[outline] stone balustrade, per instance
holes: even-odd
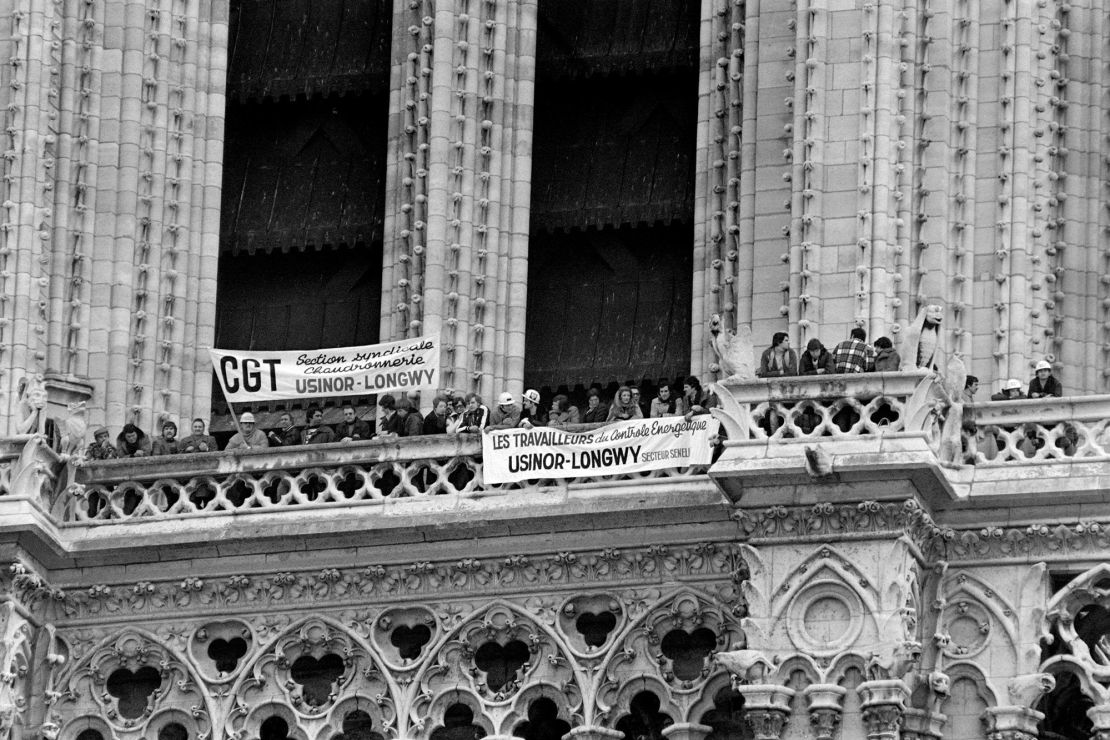
[[[1079,460],[1110,460],[1110,394],[1008,401],[995,401],[967,406],[964,417],[974,422],[975,435],[965,431],[965,449],[975,451],[967,456],[978,466],[999,466],[1015,463]]]
[[[39,438],[26,435],[0,440],[0,496],[23,495],[62,523],[115,522],[282,510],[292,507],[324,507],[447,496],[469,498],[509,491],[571,490],[610,485],[650,485],[650,480],[682,478],[706,481],[704,469],[675,469],[628,475],[490,485],[483,481],[480,437],[473,435],[449,435],[289,448],[70,463],[68,486],[58,483],[64,461]],[[835,456],[834,472],[868,469],[884,455],[893,463],[921,465],[921,457],[931,459],[943,484],[959,498],[989,484],[989,470],[1015,465],[1104,462],[1110,455],[1110,395],[982,403],[965,406],[963,448],[956,461],[943,459],[941,433],[948,407],[929,372],[917,371],[734,381],[715,386],[722,406],[713,412],[723,423],[725,453],[709,473],[727,490],[730,476],[790,475],[796,467],[815,476],[814,457],[805,462],[802,448]]]
[[[730,380],[716,387],[725,414],[721,417],[731,440],[794,440],[851,437],[887,432],[907,431],[921,426],[921,420],[912,415],[921,402],[915,402],[915,393],[923,397],[922,381],[929,381],[930,373],[922,370],[913,372],[896,372],[800,376],[742,381]]]
[[[606,482],[704,476],[704,470],[672,469],[630,475],[530,481],[523,483],[491,485],[483,481],[481,439],[476,435],[439,435],[388,441],[375,441],[85,462],[79,466],[63,507],[56,507],[55,515],[65,522],[122,521],[144,518],[170,518],[304,507],[321,507],[447,496],[470,497],[514,489],[574,488]]]

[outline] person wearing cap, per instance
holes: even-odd
[[[244,412],[241,416],[239,421],[242,432],[237,431],[230,440],[225,450],[252,449],[261,449],[270,447],[265,433],[261,429],[256,428],[256,420],[252,412]]]
[[[489,423],[489,409],[482,401],[482,397],[475,393],[466,393],[466,409],[463,413],[462,420],[456,429],[460,432],[471,434],[476,434],[486,428]]]
[[[1019,380],[1011,378],[1003,382],[1000,392],[991,396],[991,401],[1010,400],[1017,400],[1025,398],[1022,392],[1022,385]]]
[[[1052,366],[1048,361],[1042,360],[1035,365],[1035,376],[1030,382],[1026,398],[1062,397],[1062,386],[1052,373]]]
[[[522,401],[522,407],[520,420],[518,426],[529,429],[535,426],[544,426],[547,422],[546,414],[540,405],[540,396],[539,392],[533,389],[525,390]]]
[[[93,460],[101,460],[116,459],[118,456],[116,448],[110,443],[110,433],[108,427],[100,426],[94,432],[94,441],[87,447],[85,455],[86,459]]]
[[[335,426],[335,435],[340,441],[347,442],[370,439],[372,435],[369,423],[357,418],[356,411],[353,405],[345,405],[342,410],[344,420]]]
[[[497,406],[491,412],[488,430],[515,428],[520,422],[522,409],[515,401],[513,394],[509,392],[502,392],[499,397]]]
[[[161,436],[153,441],[152,446],[152,456],[177,454],[181,452],[180,443],[176,438],[177,432],[177,424],[168,420],[163,423]]]
[[[215,438],[205,433],[205,420],[197,418],[192,421],[191,426],[192,434],[178,441],[179,450],[184,453],[189,453],[212,452],[218,451],[218,445]]]
[[[810,375],[831,374],[835,372],[832,356],[818,338],[811,338],[806,345],[806,349],[801,358],[799,368],[801,375]]]
[[[308,423],[304,433],[304,444],[326,444],[336,441],[336,436],[332,428],[323,423],[323,411],[318,407],[313,406],[306,410],[306,417]]]

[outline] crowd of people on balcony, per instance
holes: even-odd
[[[622,384],[608,403],[596,387],[588,390],[586,407],[580,411],[564,393],[554,395],[545,407],[537,390],[527,389],[519,399],[511,392],[502,392],[491,409],[477,393],[436,396],[427,415],[421,413],[419,392],[413,391],[399,398],[389,393],[379,397],[377,423],[360,418],[353,404],[342,407],[343,420],[334,425],[324,424],[324,410],[315,405],[306,409],[304,426],[295,425],[291,411],[280,413],[277,429],[260,429],[254,412],[244,412],[238,419],[237,429],[223,449],[236,450],[282,447],[449,434],[476,434],[492,430],[546,426],[563,428],[574,425],[601,426],[615,421],[672,416],[690,417],[705,414],[718,403],[716,396],[701,386],[699,379],[691,375],[683,380],[681,394],[665,382],[659,386],[656,397],[645,405],[639,388]],[[113,443],[107,426],[94,430],[94,440],[86,449],[86,459],[98,460],[219,451],[216,439],[206,432],[206,421],[193,419],[191,436],[178,440],[176,423],[163,421],[158,438],[153,438],[133,423],[126,424]]]
[[[718,401],[701,383],[692,375],[683,380],[680,391],[662,382],[654,398],[645,403],[640,390],[631,383],[621,385],[607,402],[597,387],[588,389],[584,408],[572,404],[567,394],[556,393],[545,407],[537,390],[527,389],[519,399],[512,393],[504,391],[490,408],[477,393],[436,396],[427,415],[421,413],[419,392],[413,391],[399,398],[389,394],[379,396],[377,423],[360,418],[354,405],[343,406],[341,421],[333,425],[324,423],[324,411],[315,405],[306,409],[304,426],[295,425],[291,411],[280,414],[277,428],[259,429],[253,412],[244,412],[224,450],[234,450],[285,447],[445,434],[476,434],[488,430],[540,426],[599,425],[632,419],[707,414]],[[848,338],[828,350],[818,338],[810,339],[800,358],[791,347],[787,332],[774,332],[770,345],[762,352],[756,376],[764,378],[897,371],[902,361],[890,338],[881,337],[869,345],[863,328],[853,328]],[[106,426],[94,431],[94,441],[86,449],[86,458],[96,460],[219,451],[216,439],[206,431],[206,421],[198,418],[191,421],[191,434],[179,440],[176,423],[166,420],[154,439],[135,424],[126,424],[113,442]],[[1062,387],[1047,361],[1040,361],[1026,391],[1018,379],[1005,380],[999,392],[991,395],[991,401],[1062,396]],[[968,375],[962,400],[973,405],[980,381]],[[973,412],[964,419],[967,435],[976,434]],[[776,416],[768,421],[771,432],[782,421]]]

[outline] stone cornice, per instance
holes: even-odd
[[[1104,560],[1110,557],[1110,521],[1043,522],[1011,526],[951,527],[939,523],[915,500],[908,500],[898,503],[869,501],[839,504],[824,502],[808,506],[775,506],[757,509],[735,511],[731,516],[738,522],[742,537],[756,547],[785,541],[871,538],[883,534],[905,534],[929,561],[943,560],[953,562],[992,559],[1026,561],[1084,558]]]
[[[0,580],[0,593],[9,589],[46,603],[48,616],[59,623],[175,616],[196,613],[231,613],[344,606],[434,598],[457,598],[604,586],[624,587],[668,581],[723,581],[728,589],[745,578],[748,572],[735,542],[704,542],[627,548],[611,548],[436,561],[423,560],[406,563],[365,564],[351,567],[213,576],[185,572],[169,580],[51,585],[36,575],[33,583],[13,565]]]
[[[942,544],[950,532],[939,526],[917,501],[908,499],[901,502],[864,501],[840,504],[825,502],[799,507],[774,506],[752,510],[737,509],[732,515],[739,525],[743,537],[757,546],[762,543],[770,544],[780,541],[814,540],[821,541],[843,537],[850,538],[888,534],[905,534],[929,561],[937,558]]]

